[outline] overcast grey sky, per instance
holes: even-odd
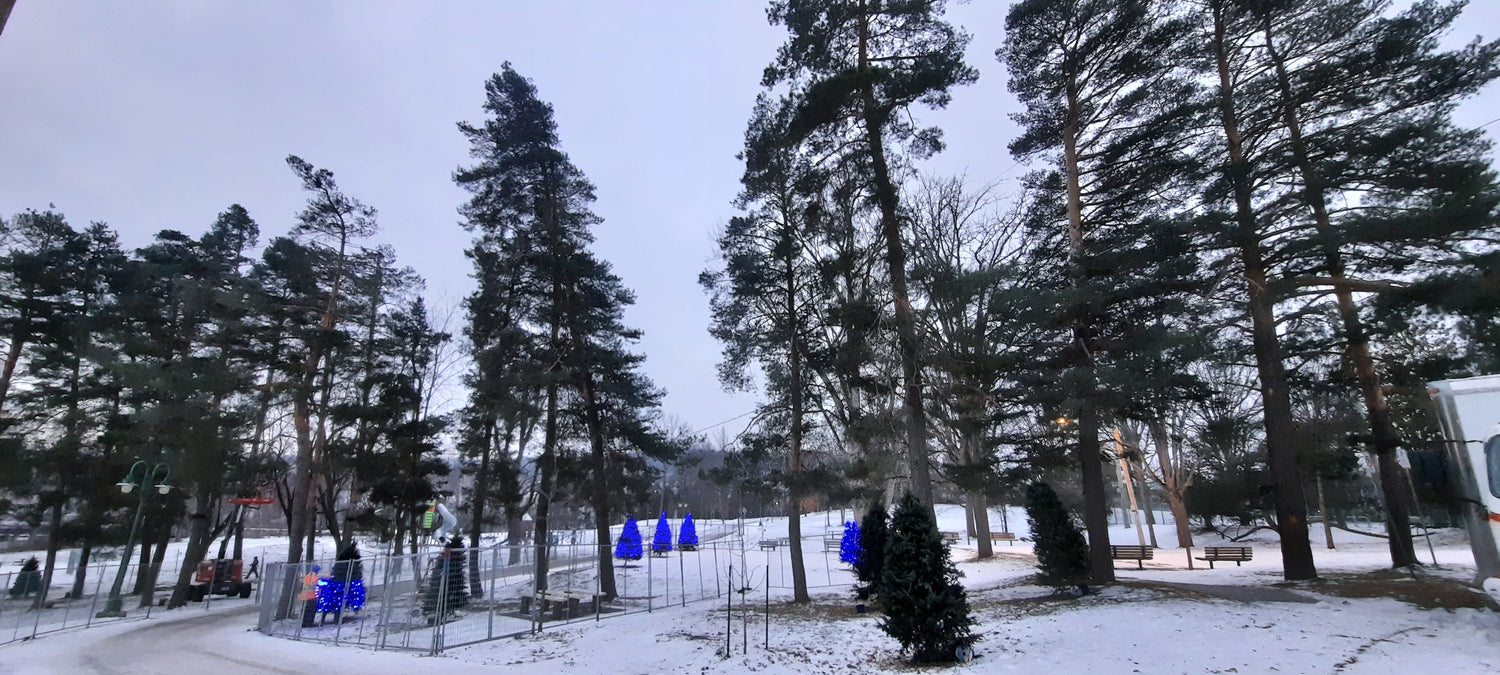
[[[0,215],[55,204],[75,226],[107,221],[132,249],[167,227],[198,235],[229,203],[242,203],[259,223],[264,239],[287,232],[305,198],[282,159],[292,153],[335,173],[345,191],[380,209],[381,240],[427,279],[430,299],[451,304],[470,291],[467,240],[455,211],[466,195],[451,183],[451,171],[469,160],[455,121],[480,121],[484,79],[509,59],[554,106],[564,148],[598,187],[598,249],[639,297],[627,320],[643,330],[647,372],[669,392],[664,409],[698,429],[751,410],[755,396],[723,394],[715,376],[720,347],[707,335],[707,303],[695,279],[713,255],[711,232],[729,217],[740,174],[735,156],[763,69],[782,39],[758,0],[480,2],[135,0],[131,1],[19,0],[0,39]],[[976,0],[950,6],[950,18],[974,35],[968,57],[981,73],[979,83],[956,92],[950,109],[923,118],[944,127],[950,150],[932,162],[934,169],[1013,186],[1017,171],[1005,148],[1016,130],[1006,115],[1017,107],[993,54],[1003,38],[1005,0]],[[1456,43],[1498,31],[1500,0],[1474,0],[1454,33]],[[1500,88],[1493,86],[1459,112],[1459,122],[1477,126],[1500,116]]]

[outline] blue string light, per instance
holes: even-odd
[[[653,552],[659,552],[663,553],[672,551],[671,534],[670,527],[667,520],[665,511],[662,511],[657,524],[652,546]]]
[[[680,528],[678,542],[679,548],[683,550],[695,550],[699,542],[694,522],[690,511],[686,515]]]
[[[839,558],[841,562],[853,565],[858,563],[863,554],[860,544],[860,531],[858,525],[852,521],[847,521],[844,526],[844,532],[841,542]]]
[[[622,533],[615,549],[615,557],[626,560],[640,560],[643,554],[641,534],[636,519],[631,514],[622,529]]]

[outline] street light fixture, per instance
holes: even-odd
[[[159,495],[167,495],[172,487],[165,482],[171,470],[164,464],[158,463],[153,466],[144,461],[136,461],[131,467],[125,478],[117,484],[123,494],[130,494],[137,487],[141,488],[136,513],[119,569],[104,610],[96,614],[96,618],[123,617],[127,614],[122,609],[123,601],[120,595],[129,562],[132,556],[144,515],[147,500],[153,487]]]

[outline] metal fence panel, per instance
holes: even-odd
[[[112,589],[112,581],[119,572],[120,563],[107,561],[83,566],[75,566],[70,573],[62,563],[54,570],[52,586],[38,608],[41,572],[7,572],[0,575],[0,644],[26,639],[61,630],[88,626],[100,623],[148,618],[150,610],[129,610],[124,617],[97,617]],[[132,580],[138,572],[138,565],[126,562],[126,580]],[[85,575],[80,594],[71,593],[78,574]],[[123,592],[128,594],[131,589],[127,586]]]
[[[292,639],[434,653],[450,648],[543,630],[551,627],[721,598],[732,588],[723,568],[732,561],[743,567],[746,554],[742,538],[723,536],[688,550],[646,554],[641,560],[612,560],[616,593],[606,595],[600,574],[599,548],[592,542],[553,544],[546,547],[497,545],[466,549],[431,548],[419,553],[362,557],[357,563],[329,560],[289,565],[269,564],[260,603],[259,630],[265,634]],[[545,591],[538,592],[535,584],[538,553],[544,553],[548,561]],[[360,580],[362,594],[351,594],[354,579]]]

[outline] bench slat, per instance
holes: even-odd
[[[1216,546],[1204,548],[1204,555],[1196,558],[1210,563],[1210,568],[1214,569],[1214,563],[1218,561],[1233,561],[1238,566],[1253,559],[1253,547],[1247,546]]]
[[[1154,548],[1149,546],[1129,545],[1115,546],[1110,546],[1112,559],[1133,559],[1137,561],[1139,569],[1143,569],[1143,560],[1150,559],[1154,559]]]

